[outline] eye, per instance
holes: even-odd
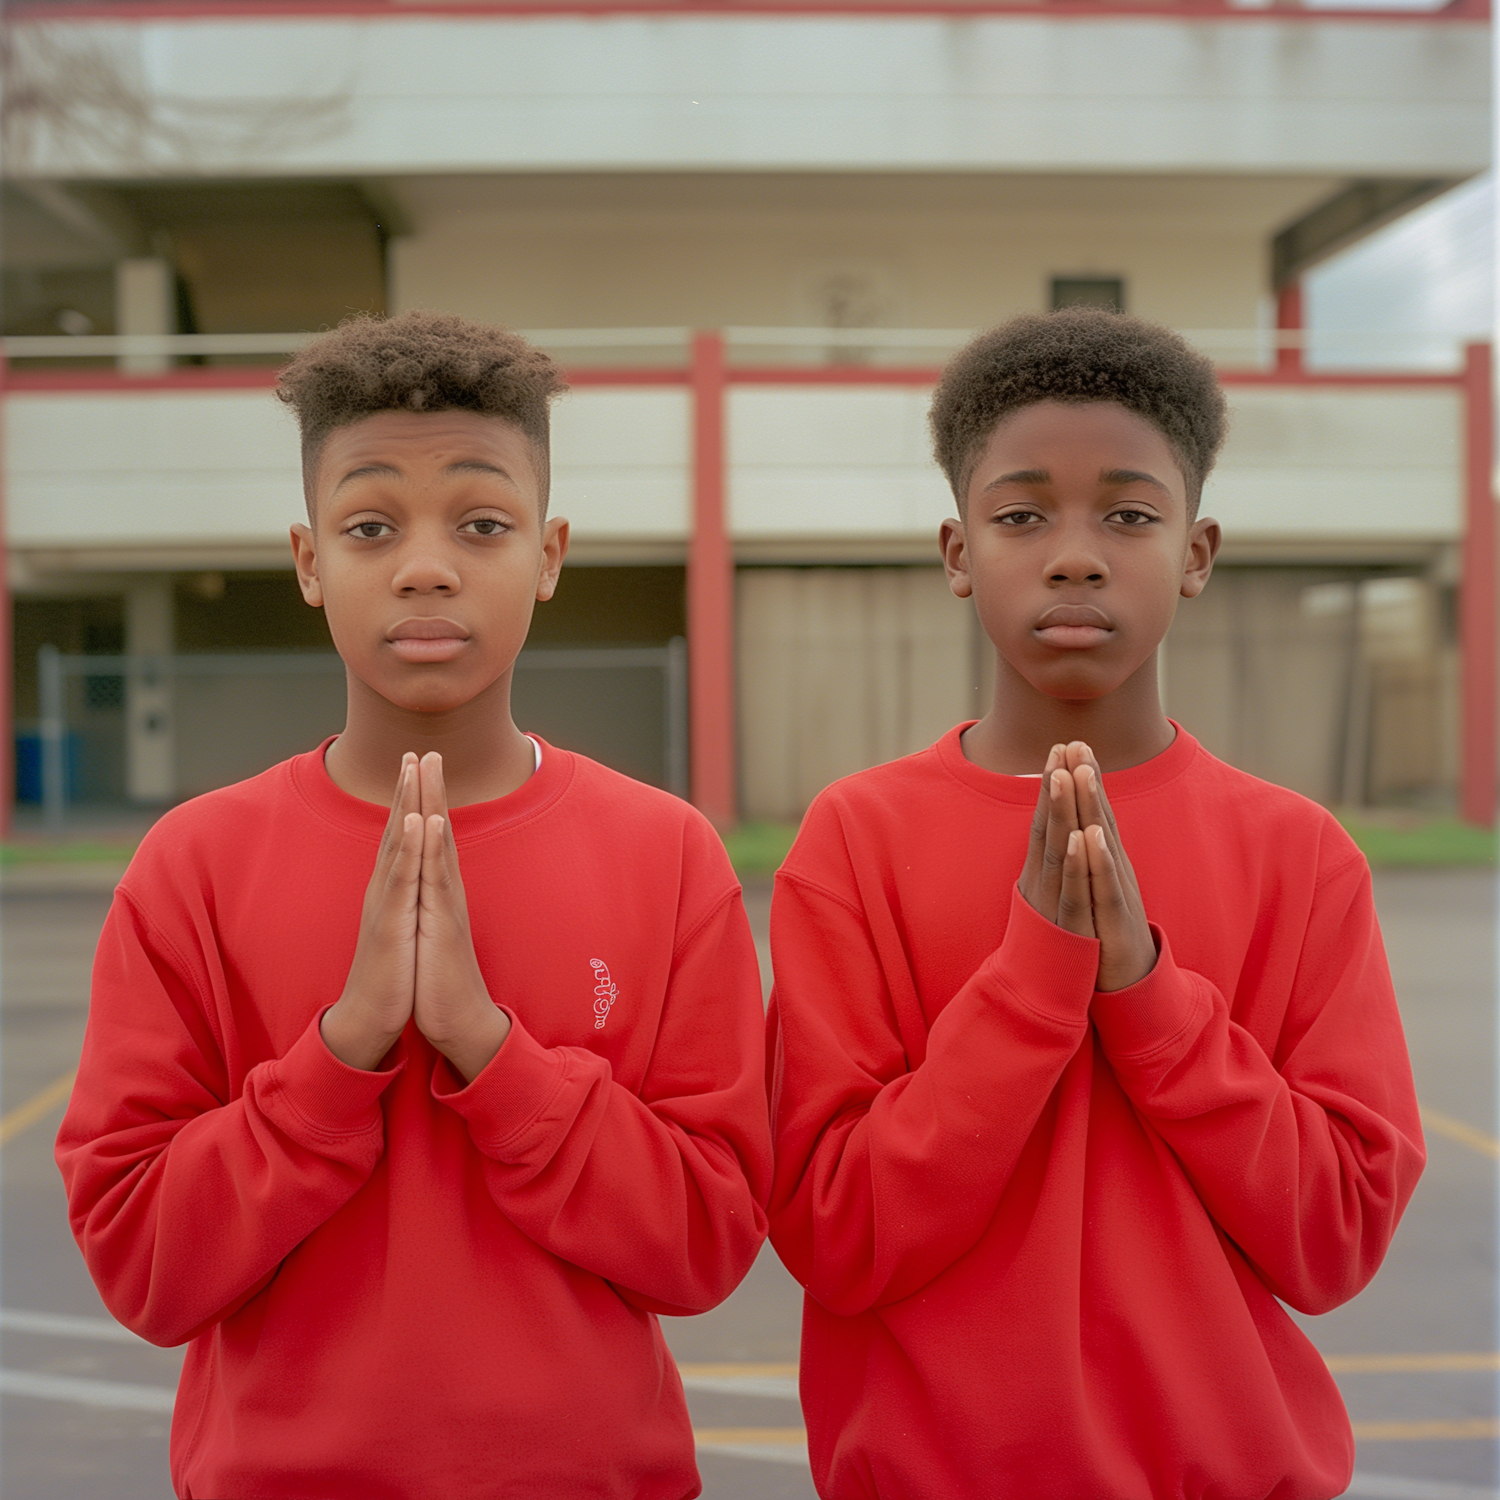
[[[1136,527],[1154,523],[1159,519],[1155,514],[1140,509],[1126,508],[1112,513],[1110,519],[1122,522],[1129,526]]]
[[[1004,513],[994,517],[998,525],[1017,526],[1042,519],[1039,513],[1032,510],[1023,509]]]
[[[461,530],[469,530],[476,534],[488,537],[500,535],[511,529],[505,521],[495,517],[479,517],[465,523]]]
[[[347,529],[346,534],[358,539],[373,540],[378,539],[385,535],[394,534],[394,529],[387,522],[369,520],[355,523]]]

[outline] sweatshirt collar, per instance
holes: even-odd
[[[941,765],[962,783],[995,800],[1035,807],[1039,793],[1038,778],[1001,774],[979,767],[967,759],[960,744],[960,735],[976,721],[972,720],[958,725],[942,737],[933,748]],[[1103,780],[1107,796],[1114,802],[1155,791],[1180,775],[1198,754],[1199,743],[1177,723],[1169,720],[1176,731],[1175,739],[1165,750],[1138,765],[1104,774]]]
[[[503,798],[454,808],[451,813],[455,838],[460,845],[512,828],[546,810],[566,789],[573,777],[576,757],[533,735],[542,746],[541,766],[517,789]],[[294,787],[305,804],[319,817],[362,839],[378,842],[391,813],[388,807],[359,799],[339,788],[328,773],[324,756],[336,736],[331,736],[314,750],[295,757],[288,763]]]

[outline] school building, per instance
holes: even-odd
[[[553,509],[573,521],[574,549],[557,599],[542,607],[516,683],[522,724],[691,796],[716,819],[794,819],[831,778],[920,747],[983,706],[987,685],[973,611],[946,592],[935,535],[952,502],[928,454],[924,409],[941,360],[971,332],[1022,310],[1105,302],[1177,327],[1219,362],[1233,407],[1232,437],[1203,502],[1228,539],[1214,583],[1182,611],[1165,648],[1166,707],[1219,755],[1328,803],[1450,808],[1492,824],[1496,802],[1495,519],[1489,350],[1455,348],[1451,369],[1311,369],[1303,357],[1299,280],[1314,265],[1486,168],[1490,156],[1489,4],[1109,0],[21,0],[6,19],[3,474],[17,782],[23,801],[163,804],[250,773],[338,728],[342,685],[319,614],[300,603],[284,536],[302,510],[293,425],[270,395],[276,364],[308,334],[352,312],[435,307],[527,330],[568,368],[573,389],[556,410]]]

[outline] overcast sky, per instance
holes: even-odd
[[[1494,321],[1495,192],[1493,176],[1486,174],[1432,201],[1310,272],[1305,278],[1306,318],[1310,334],[1309,361],[1316,365],[1451,368],[1462,342],[1491,338]]]

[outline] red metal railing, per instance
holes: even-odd
[[[719,826],[735,822],[737,798],[733,552],[727,517],[726,396],[733,385],[932,387],[941,372],[938,367],[736,365],[728,361],[723,333],[703,330],[692,337],[685,366],[577,369],[567,373],[573,386],[686,386],[692,398],[692,522],[687,571],[692,801]],[[1497,607],[1497,523],[1493,486],[1494,434],[1490,345],[1473,343],[1457,373],[1328,372],[1307,370],[1299,359],[1278,359],[1275,369],[1220,371],[1225,386],[1360,388],[1449,388],[1462,394],[1465,413],[1465,515],[1459,609],[1462,693],[1460,811],[1467,822],[1495,827],[1500,764],[1500,611]],[[13,391],[116,391],[269,388],[277,378],[274,368],[185,368],[156,375],[123,375],[108,369],[7,373],[3,384]],[[0,707],[0,773],[10,778],[10,697],[7,689]],[[9,629],[8,597],[0,595],[0,629]],[[10,670],[8,643],[1,642],[0,674]]]
[[[396,16],[471,18],[528,16],[633,14],[698,16],[787,15],[1043,17],[1053,19],[1112,19],[1149,18],[1225,22],[1315,22],[1322,24],[1377,21],[1391,24],[1481,22],[1490,19],[1490,0],[1453,0],[1437,9],[1327,8],[1297,0],[1272,0],[1264,5],[1228,0],[988,0],[806,0],[471,0],[278,0],[24,0],[7,8],[7,21],[233,19],[326,17],[378,18]]]

